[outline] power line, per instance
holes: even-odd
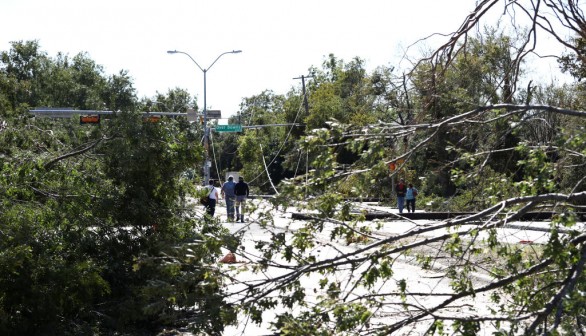
[[[301,79],[302,81],[303,100],[302,103],[305,109],[306,114],[309,115],[309,108],[306,89],[305,80],[307,78],[313,78],[312,74],[307,76],[303,75],[292,79]],[[268,165],[265,165],[265,169],[267,174],[268,174],[268,168],[273,164],[280,153],[286,144],[289,138],[292,131],[292,126],[289,131],[281,146]],[[296,115],[293,122],[295,124],[300,114],[301,108],[300,104]],[[264,172],[259,174],[253,179],[250,182],[254,181],[264,174]],[[269,176],[268,177],[272,185],[272,181]],[[263,163],[264,161],[264,154],[260,153],[263,155]],[[307,172],[307,166],[306,169]]]
[[[266,169],[268,174],[268,167],[269,167],[273,164],[280,153],[286,144],[291,134],[292,130],[294,126],[292,126],[287,134],[287,135],[279,149],[271,161],[268,165]],[[300,105],[294,120],[294,125],[299,116],[301,109],[301,105]],[[254,181],[264,174],[264,172],[258,175],[253,179],[250,182]],[[263,161],[264,159],[264,154],[260,154],[263,155]],[[270,180],[270,175],[269,178]]]

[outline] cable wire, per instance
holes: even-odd
[[[302,156],[302,153],[300,149],[299,151],[299,157],[296,168],[294,174],[294,178],[298,177],[297,176],[297,171],[298,171]]]
[[[261,152],[261,156],[263,160],[263,162],[267,176],[272,187],[276,194],[278,195],[279,193],[274,184],[272,180],[265,161],[263,151],[262,144],[259,143],[260,148]]]

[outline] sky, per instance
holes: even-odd
[[[439,38],[408,48],[417,41],[434,33],[448,33],[457,29],[475,5],[475,0],[261,0],[168,0],[164,1],[142,0],[0,0],[0,50],[9,50],[11,41],[38,40],[42,50],[52,57],[61,52],[72,57],[83,51],[102,68],[107,76],[125,69],[133,80],[139,98],[150,98],[174,88],[182,88],[197,96],[199,107],[203,106],[203,73],[188,56],[181,54],[168,54],[167,50],[178,50],[189,54],[206,72],[206,97],[208,109],[221,110],[223,118],[237,113],[241,100],[271,89],[275,94],[285,94],[293,87],[299,87],[302,83],[296,77],[307,75],[310,67],[320,67],[330,53],[347,62],[356,57],[363,59],[369,72],[380,66],[408,67],[404,54],[416,54],[444,40]],[[211,66],[220,54],[233,50],[243,50],[238,54],[225,54]]]

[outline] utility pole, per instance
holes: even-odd
[[[304,100],[304,105],[306,114],[309,114],[309,109],[306,91],[305,80],[307,78],[313,78],[313,76],[306,76],[302,75],[302,76],[294,78],[292,79],[301,79],[302,81],[302,88]]]
[[[300,77],[292,78],[295,79],[301,79],[302,81],[302,88],[304,100],[304,104],[306,115],[309,115],[309,109],[306,91],[305,80],[305,78],[313,78],[313,76],[307,76],[301,75]],[[306,179],[305,194],[307,197],[308,179],[308,167],[309,161],[308,163],[309,157],[309,148],[306,153]]]

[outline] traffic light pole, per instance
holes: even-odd
[[[203,73],[204,82],[203,86],[204,92],[203,99],[204,107],[203,105],[204,128],[204,150],[205,154],[203,171],[204,175],[204,184],[205,186],[209,185],[210,173],[210,168],[211,164],[209,160],[209,132],[207,110],[206,90],[207,91],[206,85],[206,81],[208,67],[207,69],[202,69]]]

